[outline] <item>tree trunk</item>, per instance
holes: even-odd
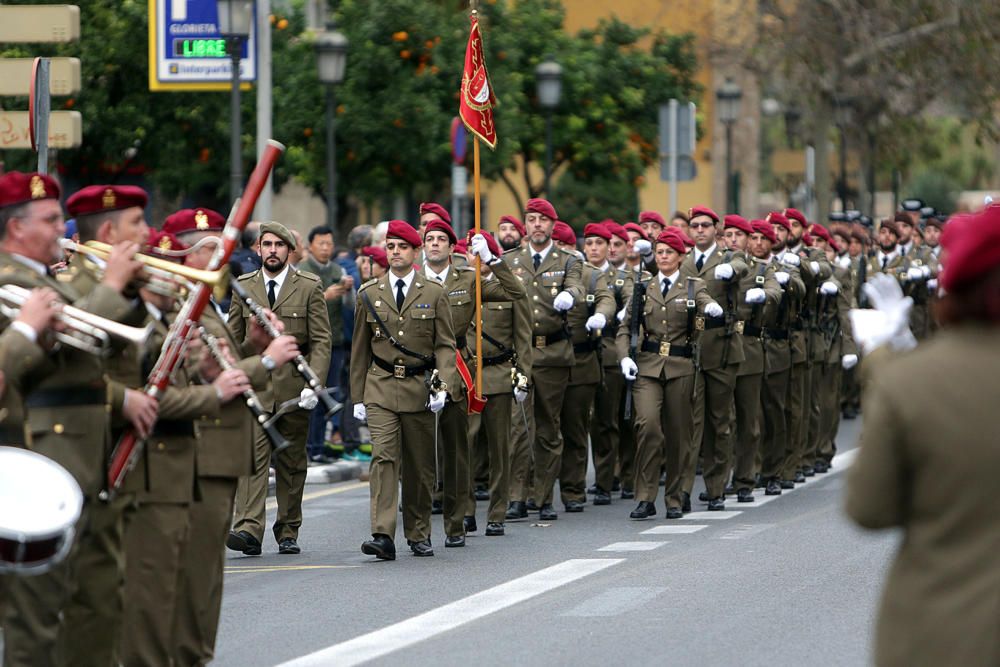
[[[825,220],[831,207],[831,190],[832,180],[829,166],[830,152],[829,134],[831,126],[832,110],[828,101],[823,100],[817,107],[813,125],[812,142],[815,148],[816,173],[815,194],[817,206],[816,213],[817,220]]]

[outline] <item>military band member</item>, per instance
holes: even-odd
[[[269,222],[261,225],[259,245],[263,268],[239,278],[240,283],[257,303],[270,309],[282,323],[284,333],[294,337],[299,348],[317,377],[325,378],[328,370],[330,350],[330,325],[319,279],[311,274],[298,271],[288,265],[288,256],[296,241],[281,223]],[[265,356],[261,359],[270,374],[271,388],[259,394],[265,409],[273,413],[284,403],[302,397],[300,404],[279,418],[276,424],[282,436],[292,444],[275,455],[277,516],[272,530],[281,554],[299,554],[297,539],[302,520],[302,498],[308,464],[306,449],[307,425],[312,404],[303,392],[308,387],[290,363],[278,369],[276,360]],[[249,555],[260,555],[263,536],[271,443],[261,430],[254,436],[255,473],[238,483],[233,529],[226,541],[230,549]],[[241,354],[253,354],[257,351],[250,335],[254,316],[247,304],[233,299],[227,323],[235,339],[241,343]]]
[[[664,492],[668,518],[681,518],[683,504],[681,483],[683,451],[692,443],[693,416],[690,409],[699,332],[694,319],[703,312],[715,317],[722,313],[721,307],[712,300],[703,281],[694,277],[682,281],[681,261],[688,249],[678,234],[668,230],[657,239],[654,256],[658,272],[646,285],[642,299],[636,303],[629,303],[616,339],[616,346],[624,379],[636,382],[632,388],[637,439],[636,492],[638,504],[629,517],[640,521],[656,514],[655,502],[658,491],[661,468],[666,467],[667,480]],[[641,308],[638,331],[630,331],[631,315],[634,308]],[[634,359],[630,349],[633,332],[638,340]]]

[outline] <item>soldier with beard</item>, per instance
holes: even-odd
[[[527,234],[524,225],[515,216],[505,215],[499,219],[497,230],[496,239],[504,252],[519,248],[524,244]]]

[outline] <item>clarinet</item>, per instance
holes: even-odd
[[[251,387],[242,393],[247,406],[258,425],[262,428],[272,444],[276,452],[287,448],[290,444],[280,433],[274,424],[268,424],[268,416],[258,396]],[[222,352],[219,339],[201,326],[199,329],[199,333],[209,352],[223,371],[234,368]]]
[[[324,389],[323,383],[311,368],[304,356],[301,353],[294,358],[295,369],[303,378],[310,389],[314,391],[318,399],[323,403],[326,410],[326,418],[331,417],[342,409],[343,405],[332,398]],[[265,310],[260,304],[256,303],[243,287],[236,279],[232,279],[231,283],[234,294],[247,305],[255,319],[268,335],[273,339],[281,335],[268,318]]]

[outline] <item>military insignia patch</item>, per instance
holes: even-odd
[[[29,184],[31,197],[33,199],[40,199],[45,197],[46,193],[44,183],[39,176],[35,175],[31,179]]]
[[[102,196],[102,206],[107,209],[115,207],[116,203],[116,196],[114,192],[111,188],[106,188]]]
[[[196,227],[199,231],[203,230],[208,229],[209,226],[207,214],[203,210],[198,210],[195,214],[195,219]]]

